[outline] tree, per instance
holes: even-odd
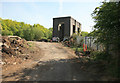
[[[16,35],[26,39],[27,40],[38,40],[44,37],[45,39],[46,37],[46,39],[51,37],[52,33],[51,30],[50,30],[39,24],[34,24],[33,26],[29,24],[25,24],[24,22],[20,22],[14,21],[8,19],[4,19],[0,18],[0,22],[2,27],[2,35]]]
[[[98,7],[94,10],[93,15],[92,13],[93,19],[94,19],[96,24],[94,26],[95,29],[93,30],[97,32],[95,32],[95,37],[96,35],[98,39],[97,40],[101,43],[106,44],[104,45],[109,44],[116,44],[117,46],[120,45],[120,42],[119,44],[118,39],[120,39],[119,35],[120,37],[119,31],[120,33],[120,28],[118,28],[120,25],[119,21],[120,19],[120,15],[118,14],[120,11],[120,3],[114,2],[115,3],[111,2],[107,3],[109,2],[103,2],[103,4],[99,7]]]
[[[2,30],[2,35],[6,36],[9,35],[13,35],[13,33],[11,31],[7,30]]]
[[[119,67],[120,63],[117,61],[120,61],[119,58],[120,60],[120,52],[119,54],[120,50],[119,48],[120,46],[120,27],[119,29],[120,25],[120,2],[103,2],[101,6],[100,7],[96,7],[92,14],[92,16],[96,24],[94,26],[94,32],[93,30],[94,37],[98,38],[97,39],[97,42],[99,42],[105,45],[106,49],[106,52],[109,53],[109,46],[111,45],[113,46],[112,50],[114,50],[111,52],[114,52],[114,55],[111,56],[111,60],[114,60],[115,58],[115,63],[117,67],[116,69],[117,77],[120,77],[120,65]],[[113,69],[115,67],[114,65]]]
[[[81,34],[83,37],[87,36],[88,34],[88,32],[82,31]]]
[[[49,28],[48,34],[48,38],[51,39],[52,39],[52,36],[53,28]]]
[[[35,27],[33,31],[35,35],[34,39],[37,40],[41,39],[44,35],[42,31],[40,30],[38,29],[40,28]]]

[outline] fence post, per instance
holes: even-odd
[[[90,38],[90,48],[91,46],[91,36]]]
[[[85,44],[87,44],[86,39],[87,36],[85,36]]]

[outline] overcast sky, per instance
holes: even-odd
[[[91,14],[95,8],[95,7],[100,6],[100,5],[103,0],[0,0],[0,17],[4,19],[10,19],[15,20],[19,22],[24,22],[31,25],[39,23],[47,28],[49,28],[53,26],[53,19],[54,17],[71,16],[81,23],[82,25],[82,31],[85,31],[90,32],[92,29],[92,25],[93,27],[94,23],[92,19]]]

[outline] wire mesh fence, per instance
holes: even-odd
[[[87,46],[87,48],[89,48],[93,50],[97,50],[102,51],[104,50],[104,46],[102,44],[96,43],[94,42],[97,40],[92,37],[90,37],[84,36],[86,37],[79,36],[78,35],[76,39],[77,39],[76,43],[77,41],[77,44],[81,44]]]
[[[92,49],[95,50],[103,51],[104,50],[104,46],[102,44],[96,43],[95,44],[96,39],[92,37],[86,37],[88,36],[84,37],[84,44],[88,46],[87,47]]]

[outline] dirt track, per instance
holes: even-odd
[[[25,68],[22,70],[12,74],[9,76],[5,76],[3,77],[3,81],[15,81],[19,80],[26,81],[96,81],[101,79],[95,74],[85,71],[83,71],[81,65],[77,56],[75,55],[73,50],[67,47],[65,47],[59,43],[53,43],[37,42],[33,42],[37,44],[37,45],[41,50],[42,51],[40,55],[43,57],[37,56],[32,63],[34,62],[37,63],[33,66]],[[30,63],[31,62],[27,63],[25,63],[29,65]]]

